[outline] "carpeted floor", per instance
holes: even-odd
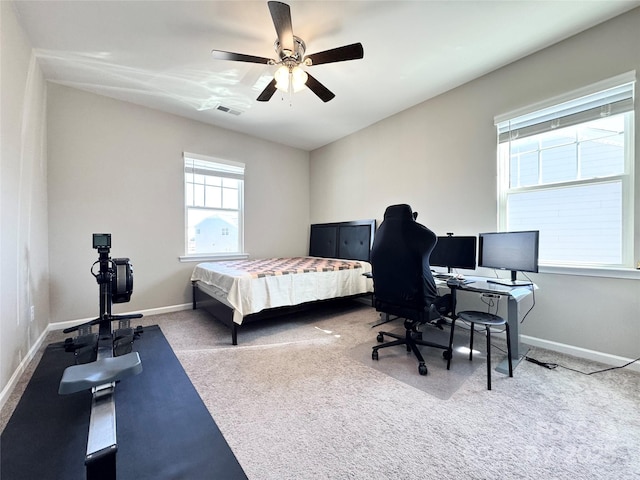
[[[477,353],[471,367],[463,354],[456,353],[449,373],[439,350],[427,357],[428,376],[418,376],[415,360],[403,352],[381,352],[378,363],[370,359],[370,346],[375,344],[377,313],[367,306],[355,305],[324,308],[280,320],[245,326],[239,333],[239,346],[231,346],[229,331],[201,311],[186,311],[143,318],[143,323],[159,325],[248,477],[255,480],[314,479],[595,479],[634,479],[640,477],[640,460],[636,454],[640,439],[640,375],[624,369],[587,376],[560,367],[552,370],[522,361],[512,378],[493,372],[493,391],[487,391],[483,340],[478,336]],[[534,348],[530,356],[584,371],[593,371],[605,366]],[[495,363],[503,356],[501,342],[496,334]],[[461,330],[455,345],[466,346],[469,337]],[[386,330],[401,327],[400,322],[383,326]]]
[[[425,377],[418,374],[418,364],[414,354],[408,354],[404,348],[395,346],[379,350],[379,361],[372,361],[372,346],[376,344],[371,337],[362,343],[349,350],[348,354],[352,358],[371,368],[391,376],[397,380],[421,390],[428,394],[444,400],[450,398],[453,393],[459,389],[478,367],[487,365],[483,362],[468,362],[468,350],[460,348],[454,350],[452,360],[453,369],[446,370],[446,362],[443,358],[443,349],[421,347],[421,351],[428,369],[428,382]],[[424,327],[424,338],[432,342],[443,345],[449,345],[449,328],[441,330],[433,327]],[[405,333],[402,321],[397,321],[374,329],[372,332],[387,331],[401,335]],[[468,345],[468,329],[456,332],[454,345]],[[384,342],[394,340],[385,336]],[[484,357],[484,351],[479,357]]]

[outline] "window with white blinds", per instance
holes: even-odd
[[[550,265],[620,267],[633,267],[633,172],[634,96],[635,74],[628,74],[608,81],[606,87],[601,84],[578,92],[558,103],[496,118],[498,139],[499,225],[501,231],[540,230],[539,263]]]
[[[199,155],[184,153],[185,218],[186,222],[185,235],[186,255],[209,255],[238,254],[243,252],[243,202],[244,164]]]

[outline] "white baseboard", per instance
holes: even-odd
[[[3,408],[6,402],[13,391],[17,383],[31,361],[34,357],[47,336],[48,330],[45,330],[30,349],[20,363],[0,394],[0,410]]]
[[[618,367],[626,364],[634,360],[633,358],[627,358],[574,346],[546,340],[524,335],[520,335],[521,342],[527,345],[543,348],[548,350],[570,355],[580,358],[605,364]],[[640,362],[636,362],[624,367],[635,372],[640,372]]]
[[[188,304],[183,304],[136,311],[136,312],[117,313],[123,315],[138,313],[145,315],[155,315],[169,313],[191,309],[192,307],[192,303],[186,303]],[[90,321],[96,317],[92,317],[88,318],[61,322],[50,323],[47,329],[47,332],[61,330],[81,324]]]

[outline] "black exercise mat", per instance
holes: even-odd
[[[243,479],[247,478],[234,455],[186,374],[158,326],[145,327],[142,337],[134,342],[134,349],[138,351],[143,365],[143,373],[118,382],[115,390],[118,440],[117,469],[118,480],[211,479]],[[82,480],[86,478],[84,462],[91,405],[91,393],[87,391],[61,396],[57,392],[60,379],[65,368],[73,363],[73,354],[65,352],[62,342],[48,345],[21,399],[0,438],[0,479],[5,480],[28,480],[39,479]]]

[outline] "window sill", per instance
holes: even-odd
[[[640,279],[640,269],[624,268],[588,267],[539,265],[539,273],[545,273],[582,276],[603,277],[625,279]]]
[[[210,254],[190,255],[180,256],[179,259],[180,263],[197,262],[217,261],[226,260],[232,260],[247,259],[250,255],[247,253],[238,253],[236,254]]]

